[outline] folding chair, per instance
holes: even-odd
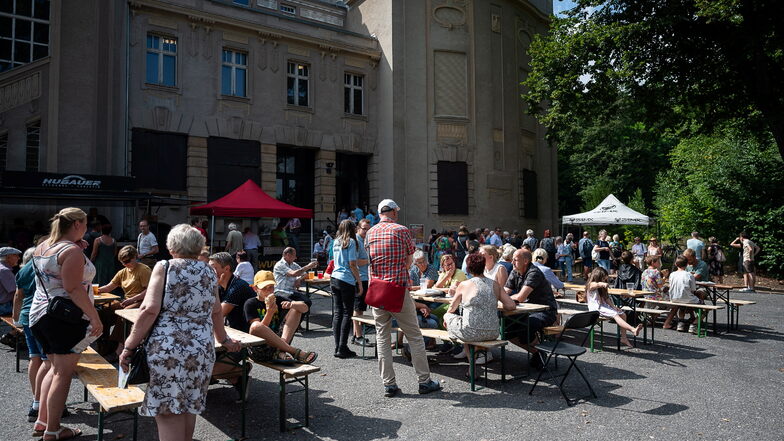
[[[593,397],[597,397],[594,391],[586,377],[576,364],[576,358],[586,352],[585,344],[590,332],[586,332],[580,345],[576,345],[564,342],[564,333],[570,329],[586,329],[590,331],[598,321],[599,317],[599,311],[589,311],[576,314],[569,319],[563,327],[556,341],[543,342],[536,346],[541,357],[542,353],[547,354],[544,364],[543,370],[540,371],[535,382],[528,393],[531,395],[534,389],[542,377],[542,373],[546,370],[553,381],[557,386],[569,406],[576,404],[579,399],[570,399],[566,394],[563,387],[565,381],[572,369],[573,366],[583,379],[588,387]],[[567,358],[571,362],[565,373],[557,376],[550,370],[549,363],[552,358],[559,355]],[[559,377],[563,377],[559,384],[555,380]]]

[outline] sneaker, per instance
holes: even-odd
[[[493,356],[492,352],[488,351],[480,353],[479,353],[476,358],[475,363],[477,365],[483,365],[490,362],[494,359]]]
[[[688,328],[688,332],[694,334],[698,333],[697,332],[697,326],[694,324],[690,324]]]
[[[452,358],[456,359],[460,359],[467,358],[468,355],[466,349],[461,347],[462,350],[461,351],[457,353],[452,355]]]
[[[442,390],[443,386],[438,380],[431,380],[425,383],[420,383],[418,390],[419,394],[426,394]]]
[[[439,348],[438,353],[441,354],[447,354],[451,353],[454,348],[452,344],[448,343],[442,343]]]
[[[367,338],[363,336],[358,336],[360,337],[353,337],[352,340],[352,344],[364,347],[374,347],[376,343],[370,342]]]
[[[390,398],[394,397],[402,392],[400,388],[395,384],[387,386],[385,386],[385,391],[384,396],[388,398]]]
[[[753,293],[757,292],[753,289],[747,287],[747,288],[740,289],[739,292],[744,293]]]
[[[684,321],[680,321],[677,325],[677,331],[680,332],[686,332],[688,328],[688,323]]]
[[[38,409],[34,409],[31,404],[31,407],[28,413],[28,422],[35,422],[37,419],[39,411]]]

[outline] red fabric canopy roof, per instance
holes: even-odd
[[[190,215],[207,215],[231,217],[244,217],[313,218],[313,210],[295,207],[278,200],[270,196],[259,187],[256,183],[249,179],[243,184],[228,194],[210,203],[190,208]]]

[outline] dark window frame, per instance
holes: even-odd
[[[463,161],[437,161],[437,168],[438,192],[438,215],[469,215],[468,190],[468,164]]]

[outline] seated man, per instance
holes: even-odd
[[[229,327],[247,333],[250,327],[244,317],[243,306],[247,300],[252,298],[256,295],[247,283],[233,274],[232,267],[234,260],[229,252],[219,252],[210,256],[209,264],[217,274],[218,280],[218,292],[221,303],[222,314]],[[220,354],[230,360],[226,362],[216,361],[213,368],[213,376],[220,376],[227,379],[238,391],[241,398],[246,393],[240,389],[240,377],[243,373],[236,368],[243,357],[240,353],[230,353]]]
[[[304,352],[290,345],[303,313],[307,312],[307,307],[303,301],[290,301],[274,294],[275,288],[274,276],[272,272],[263,270],[255,273],[253,288],[256,296],[246,301],[243,308],[245,320],[249,325],[249,333],[262,338],[266,340],[266,346],[249,348],[249,355],[255,362],[267,362],[287,359],[279,353],[291,354],[295,360],[304,363],[311,363],[316,360],[317,356],[316,352]]]
[[[513,320],[506,320],[505,329],[505,336],[509,341],[531,353],[531,366],[536,369],[542,369],[543,361],[535,347],[539,342],[537,335],[544,328],[553,324],[556,320],[557,306],[551,286],[539,268],[532,263],[532,253],[524,248],[515,252],[513,258],[514,269],[508,279],[504,287],[505,292],[516,302],[521,303],[526,302],[549,306],[547,310],[530,314],[527,323],[518,323]]]
[[[414,263],[409,270],[409,275],[411,282],[413,288],[418,288],[420,284],[420,279],[424,278],[428,279],[427,288],[432,288],[432,287],[438,279],[438,272],[433,266],[428,263],[425,253],[421,250],[414,251],[413,260]]]
[[[308,309],[312,306],[312,301],[304,295],[298,291],[302,279],[310,269],[317,268],[318,262],[312,262],[301,268],[296,262],[296,250],[292,247],[288,247],[284,249],[281,260],[276,263],[273,269],[275,284],[275,295],[282,297],[289,301],[300,301],[305,303]]]

